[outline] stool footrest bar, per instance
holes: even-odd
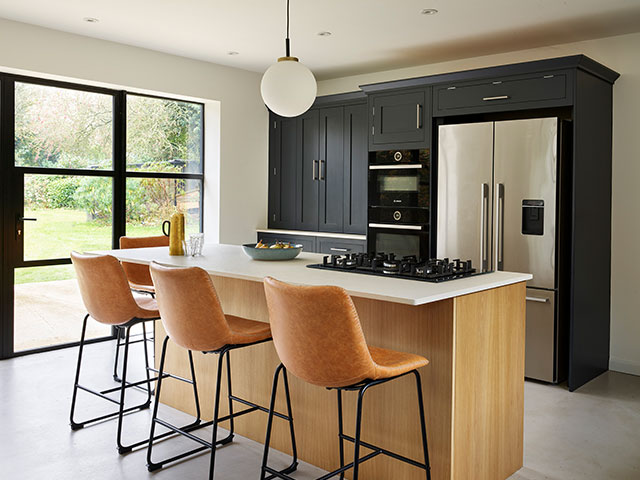
[[[360,446],[364,447],[368,449],[378,451],[378,452],[391,457],[400,461],[405,462],[419,468],[426,469],[426,465],[409,458],[396,453],[368,443],[360,440]],[[338,436],[339,437],[350,442],[354,443],[355,439],[354,438],[344,434]]]

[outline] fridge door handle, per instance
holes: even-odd
[[[495,256],[496,270],[503,270],[503,258],[504,228],[504,184],[500,183],[496,183],[495,202]]]
[[[484,182],[481,186],[481,197],[480,232],[480,249],[481,271],[487,271],[487,250],[486,246],[487,232],[487,221],[488,199],[489,185]]]

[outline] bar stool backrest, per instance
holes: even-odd
[[[375,364],[369,352],[356,309],[350,297],[343,288],[332,286],[295,286],[267,277],[264,282],[273,342],[281,361],[290,372],[309,383],[325,387],[339,387],[351,385],[374,376]]]
[[[119,242],[120,248],[125,249],[150,247],[169,246],[169,237],[165,235],[160,236],[138,237],[133,237],[121,236]],[[130,283],[140,285],[149,286],[153,284],[148,266],[129,262],[120,262]]]
[[[71,252],[71,259],[76,272],[78,284],[85,307],[92,318],[99,322],[112,325],[117,325],[125,323],[134,318],[139,308],[133,297],[124,271],[120,263],[115,257],[108,255],[83,254],[76,252]]]
[[[199,267],[180,268],[163,266],[153,261],[150,267],[151,274],[156,291],[156,297],[163,324],[168,335],[175,343],[187,349],[197,351],[215,351],[227,344],[232,335],[221,306],[214,286],[208,273]]]

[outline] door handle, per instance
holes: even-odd
[[[485,97],[481,100],[486,101],[503,100],[511,98],[507,95],[500,95],[502,96],[497,96]]]
[[[549,303],[549,299],[547,298],[531,297],[527,296],[525,297],[526,301],[530,301],[540,303]]]
[[[422,107],[419,103],[417,104],[416,105],[416,127],[417,129],[421,129],[422,127],[422,117],[421,113]]]
[[[18,239],[22,234],[22,225],[24,221],[37,221],[37,218],[29,217],[25,217],[18,215],[16,215],[16,227],[15,238]]]
[[[496,183],[495,214],[495,254],[496,270],[503,270],[503,259],[504,227],[503,222],[504,224],[504,184],[500,183]]]
[[[343,248],[331,247],[330,249],[331,251],[344,252],[348,252],[351,250],[347,248]]]
[[[313,160],[312,175],[312,179],[315,180],[313,181],[318,180],[318,175],[316,174],[318,167],[318,160]]]
[[[487,235],[486,230],[486,211],[488,207],[488,197],[489,185],[484,182],[481,186],[481,204],[480,227],[480,251],[481,267],[481,271],[487,271],[486,239]]]
[[[326,169],[322,168],[325,166],[325,160],[320,160],[319,173],[320,180],[323,181],[325,180],[325,174],[324,170]]]

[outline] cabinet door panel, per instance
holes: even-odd
[[[366,241],[364,240],[341,239],[318,237],[317,239],[317,247],[318,253],[343,255],[353,253],[364,253],[366,249]]]
[[[367,217],[367,185],[368,177],[367,162],[368,158],[367,137],[367,108],[365,104],[345,107],[344,112],[344,214],[343,232],[347,233],[365,234]]]
[[[297,136],[298,152],[297,169],[298,173],[297,184],[297,192],[295,204],[296,208],[296,228],[304,230],[318,230],[318,186],[319,140],[319,111],[311,110],[297,118],[298,135]]]
[[[296,174],[297,154],[296,134],[297,134],[296,119],[290,118],[283,118],[272,115],[270,121],[269,176],[269,210],[268,225],[272,228],[295,228],[296,222],[296,192],[297,178]]]
[[[319,176],[319,231],[341,232],[343,227],[344,171],[343,118],[344,107],[333,107],[320,110],[320,153]]]
[[[416,91],[375,94],[371,96],[370,101],[373,128],[370,145],[371,149],[377,149],[396,148],[396,146],[405,144],[413,148],[428,148],[429,133],[428,116],[428,101],[427,90],[418,90]]]

